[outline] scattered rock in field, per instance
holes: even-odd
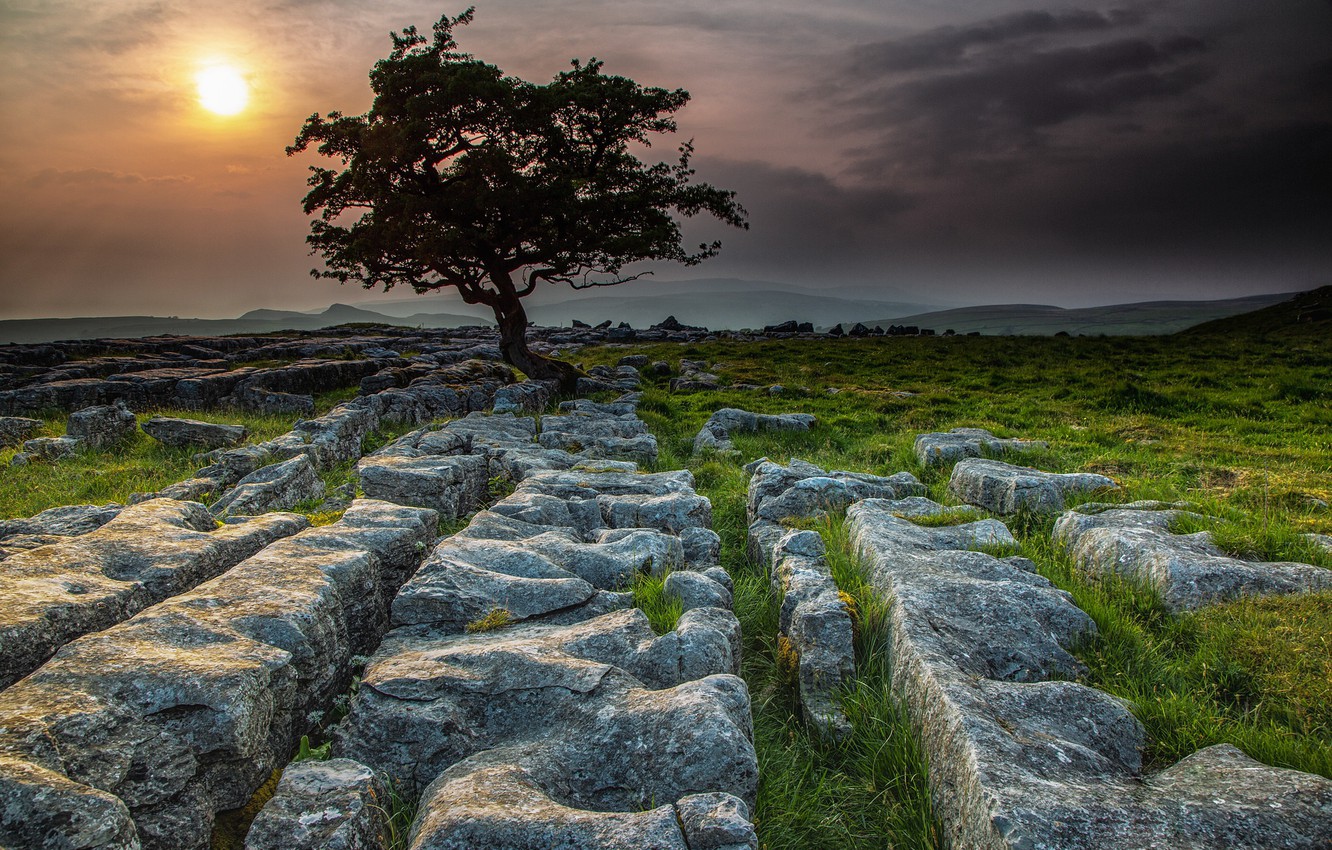
[[[630,355],[620,358],[617,365],[631,367],[637,370],[641,370],[649,366],[649,358],[645,355],[637,354],[639,355]]]
[[[850,472],[827,472],[811,464],[795,461],[788,467],[782,467],[763,458],[745,467],[759,480],[752,480],[749,494],[750,510],[754,516],[772,523],[780,523],[791,518],[801,519],[827,515],[844,509],[852,503],[868,498],[897,499],[924,493],[924,486],[910,473],[899,473],[886,477]]]
[[[719,389],[720,379],[717,375],[707,371],[707,361],[695,361],[682,358],[679,362],[679,376],[670,380],[669,387],[672,392],[681,391],[698,391]]]
[[[274,795],[261,809],[246,836],[245,850],[387,850],[389,843],[390,794],[385,783],[363,764],[347,759],[331,759],[326,761],[308,760],[286,766]]]
[[[1105,476],[1089,473],[1058,474],[1022,467],[987,458],[964,458],[954,466],[948,485],[949,493],[962,501],[1001,515],[1011,514],[1024,510],[1040,513],[1051,513],[1063,510],[1066,496],[1118,489],[1115,481]]]
[[[0,416],[0,447],[18,445],[30,438],[44,426],[41,420],[19,417]]]
[[[1316,545],[1328,551],[1332,551],[1332,535],[1309,533],[1304,536]]]
[[[176,447],[198,447],[209,449],[237,446],[245,440],[248,431],[242,426],[238,426],[212,423],[189,419],[154,416],[141,425],[143,431],[165,445]]]
[[[672,372],[670,365],[665,361],[655,361],[647,367],[647,374],[656,377],[668,377]]]
[[[269,511],[289,509],[306,500],[322,498],[326,488],[307,455],[298,455],[287,460],[261,468],[243,478],[209,509],[218,517],[262,514]]]
[[[989,457],[1049,449],[1046,441],[998,438],[987,430],[972,428],[955,428],[948,432],[927,433],[917,436],[914,445],[914,451],[920,463],[925,466],[947,465],[967,457]]]
[[[15,454],[11,460],[11,464],[17,466],[25,465],[35,459],[46,461],[56,461],[73,457],[84,442],[77,437],[63,436],[61,437],[41,437],[28,440],[22,444],[22,451]]]
[[[1244,596],[1287,594],[1332,589],[1332,570],[1306,564],[1248,562],[1229,556],[1216,547],[1207,531],[1190,534],[1172,534],[1168,528],[1182,515],[1178,510],[1147,510],[1124,507],[1090,515],[1077,511],[1066,512],[1056,523],[1053,538],[1067,549],[1081,569],[1097,575],[1117,574],[1156,588],[1166,605],[1175,610],[1191,610]]]
[[[1071,681],[1083,668],[1065,649],[1094,628],[1091,619],[1020,558],[998,559],[972,549],[1013,540],[997,520],[940,528],[919,528],[874,499],[851,506],[846,519],[852,540],[879,593],[894,600],[888,649],[894,693],[901,697],[930,766],[929,781],[945,838],[951,846],[996,848],[1057,847],[1073,850],[1186,846],[1220,849],[1236,846],[1315,847],[1332,825],[1332,782],[1318,776],[1260,765],[1229,745],[1207,747],[1162,772],[1143,776],[1141,758],[1145,732],[1121,700]]]
[[[723,408],[713,413],[696,436],[694,443],[694,453],[708,450],[723,453],[735,451],[729,435],[734,432],[754,432],[768,430],[797,431],[808,431],[817,421],[813,414],[794,413],[771,415],[754,413],[733,408]]]
[[[67,436],[81,440],[88,446],[99,449],[108,448],[122,443],[135,432],[137,424],[134,414],[121,403],[111,405],[94,406],[75,412],[69,416],[66,429]]]

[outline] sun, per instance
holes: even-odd
[[[212,65],[199,71],[195,77],[198,91],[199,103],[206,109],[218,115],[230,116],[239,113],[246,105],[249,99],[249,88],[242,75],[233,67],[226,65]]]

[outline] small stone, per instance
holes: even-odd
[[[71,414],[67,423],[67,436],[83,440],[90,447],[101,449],[117,445],[131,436],[136,428],[136,417],[120,402],[116,404],[89,407]]]

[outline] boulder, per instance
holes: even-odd
[[[67,423],[67,436],[81,440],[88,446],[98,449],[113,447],[125,441],[135,432],[137,423],[134,414],[121,403],[89,407],[71,414]]]
[[[306,500],[321,498],[325,492],[325,484],[319,477],[309,457],[302,454],[284,461],[261,468],[241,479],[236,486],[210,507],[214,516],[221,517],[262,514],[269,511],[289,509]]]
[[[1017,466],[986,458],[965,458],[954,466],[948,485],[949,493],[962,501],[1000,515],[1012,514],[1022,510],[1040,513],[1061,512],[1068,496],[1089,494],[1099,491],[1118,489],[1114,481],[1106,476],[1088,473],[1058,474]]]
[[[1190,534],[1171,534],[1170,526],[1184,511],[1120,508],[1089,515],[1076,510],[1065,513],[1055,524],[1054,540],[1066,549],[1080,568],[1094,575],[1118,575],[1156,588],[1165,604],[1173,610],[1191,610],[1245,596],[1273,595],[1332,590],[1332,570],[1306,564],[1249,562],[1229,556],[1216,547],[1207,531]]]
[[[694,453],[710,450],[723,453],[735,451],[729,435],[735,432],[754,432],[768,430],[795,431],[808,431],[818,420],[811,414],[794,413],[771,415],[754,413],[734,408],[723,408],[713,413],[696,436],[694,443]]]
[[[248,434],[243,426],[219,424],[189,419],[154,416],[141,425],[143,431],[165,445],[176,447],[201,447],[205,449],[212,449],[236,446],[243,442]]]
[[[676,571],[667,575],[664,584],[664,594],[680,600],[684,610],[688,611],[697,608],[715,607],[730,610],[733,604],[732,592],[715,579],[700,572],[684,571]]]
[[[22,445],[22,451],[15,454],[11,461],[12,465],[24,465],[32,459],[38,459],[46,461],[56,461],[73,457],[84,442],[79,438],[67,436],[60,437],[40,437],[24,441]]]
[[[43,427],[44,423],[40,420],[21,417],[0,416],[0,447],[18,445],[30,438]]]
[[[391,807],[389,791],[385,783],[363,764],[347,759],[331,759],[326,761],[306,760],[287,766],[273,796],[257,815],[246,837],[244,850],[386,850],[389,846],[389,814]]]
[[[922,466],[946,465],[968,457],[991,457],[1049,449],[1045,441],[997,438],[987,430],[972,428],[955,428],[948,432],[927,433],[917,436],[914,445],[914,452]]]
[[[399,504],[431,508],[448,518],[462,517],[475,511],[486,501],[490,467],[484,457],[474,455],[456,456],[429,455],[414,457],[380,455],[361,459],[356,468],[365,496]]]

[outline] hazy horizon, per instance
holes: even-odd
[[[661,156],[693,137],[699,178],[736,190],[751,215],[751,232],[721,232],[722,255],[696,269],[659,266],[659,279],[738,278],[830,289],[876,288],[885,300],[960,305],[1030,303],[1077,307],[1159,300],[1210,300],[1314,288],[1332,279],[1332,2],[1135,0],[1114,5],[936,2],[837,0],[814,7],[786,0],[712,5],[692,0],[666,7],[641,0],[497,0],[478,4],[475,23],[459,32],[461,48],[524,78],[544,82],[577,57],[603,59],[608,72],[693,93],[676,135],[654,148]],[[381,295],[310,278],[301,200],[309,157],[288,159],[282,152],[311,112],[362,112],[369,106],[368,69],[389,51],[389,32],[463,9],[410,0],[365,5],[339,0],[244,0],[214,8],[177,0],[17,1],[0,6],[0,99],[8,116],[0,135],[0,318],[120,315],[231,317],[259,308],[300,310],[411,296],[410,290]],[[249,88],[249,103],[229,117],[200,106],[193,75],[219,63],[232,67]],[[650,280],[615,290],[651,294]]]

